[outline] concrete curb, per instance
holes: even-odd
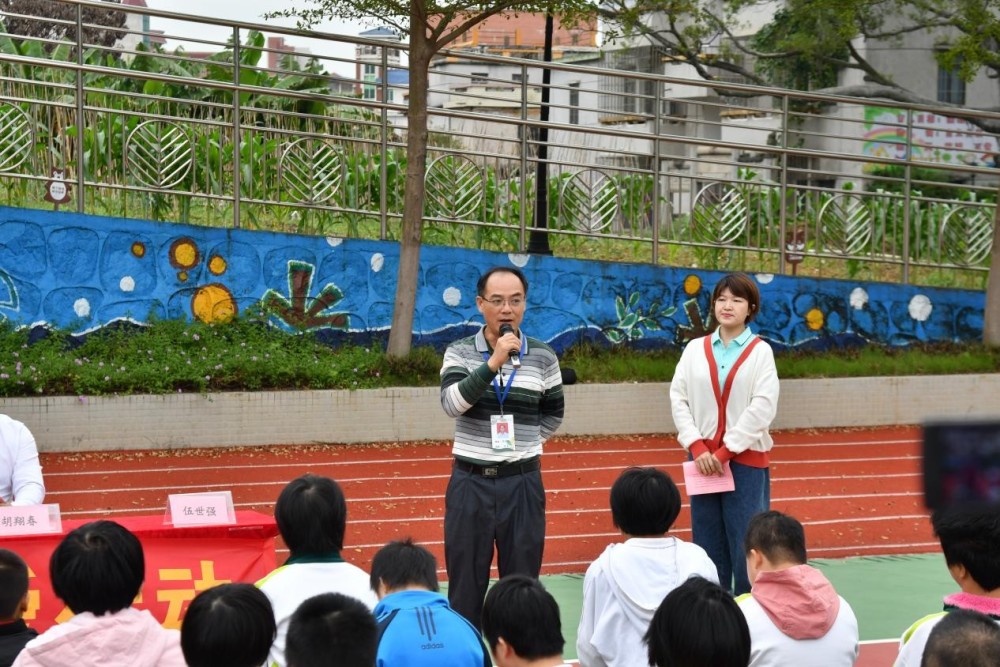
[[[441,410],[436,387],[343,391],[236,392],[213,394],[136,395],[115,397],[51,397],[0,399],[0,411],[26,423],[35,435],[40,451],[51,452],[181,448],[247,445],[376,442],[450,439],[454,423]],[[1000,374],[969,375],[783,380],[775,429],[869,426],[920,423],[929,418],[960,417],[1000,418]],[[666,433],[675,431],[669,410],[668,383],[583,384],[566,387],[567,415],[560,433],[571,435]]]

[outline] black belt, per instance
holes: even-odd
[[[540,456],[519,461],[486,465],[481,465],[458,459],[454,459],[454,468],[460,470],[485,477],[500,478],[532,472],[540,470]]]

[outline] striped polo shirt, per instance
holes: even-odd
[[[563,419],[564,403],[559,363],[555,351],[540,340],[527,337],[525,353],[521,357],[521,366],[513,376],[513,382],[503,402],[503,413],[513,416],[515,427],[515,450],[496,450],[492,449],[491,416],[500,413],[500,403],[493,382],[496,376],[491,372],[484,357],[492,352],[481,329],[476,335],[453,342],[446,350],[441,371],[441,400],[444,411],[456,420],[453,454],[458,458],[482,464],[523,460],[541,455],[543,443],[554,434]],[[508,360],[500,370],[506,387],[514,369]]]

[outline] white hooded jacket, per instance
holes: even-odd
[[[691,576],[700,576],[718,584],[718,577],[715,565],[701,547],[672,537],[632,538],[621,544],[610,544],[600,557],[591,564],[585,576],[581,617],[577,635],[577,653],[582,667],[634,667],[648,664],[647,650],[642,640],[654,613],[666,595]]]

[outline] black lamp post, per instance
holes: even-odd
[[[548,207],[547,192],[548,188],[547,149],[551,72],[548,67],[543,67],[539,126],[537,135],[538,139],[536,174],[536,200],[534,222],[534,227],[530,233],[527,251],[533,254],[553,255],[549,246],[547,233]],[[546,15],[543,55],[543,61],[548,64],[552,62],[553,16],[550,10]]]

